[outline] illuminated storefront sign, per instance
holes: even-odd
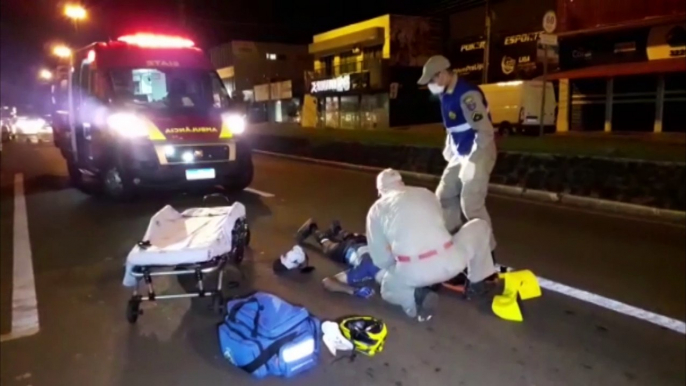
[[[351,90],[351,82],[350,75],[343,75],[338,77],[330,79],[314,81],[312,82],[311,93],[323,92],[328,91],[334,91],[343,92]]]

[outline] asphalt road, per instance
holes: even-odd
[[[324,319],[355,313],[373,314],[385,320],[391,329],[385,352],[375,357],[331,363],[331,355],[323,351],[319,367],[296,380],[300,385],[389,385],[393,386],[474,385],[686,385],[686,346],[684,335],[546,290],[542,298],[526,302],[524,323],[509,323],[447,294],[442,294],[436,319],[427,324],[416,324],[378,298],[366,301],[328,294],[320,286],[320,280],[341,268],[321,258],[313,259],[317,269],[311,276],[275,277],[271,271],[272,259],[291,247],[294,230],[310,215],[326,221],[337,217],[348,229],[363,230],[364,217],[375,196],[374,175],[256,155],[256,177],[252,188],[275,195],[271,198],[244,191],[230,198],[245,203],[253,233],[252,250],[243,268],[247,277],[231,295],[258,289],[268,291],[305,306]],[[0,382],[3,386],[71,386],[75,384],[106,386],[258,384],[220,357],[215,327],[219,319],[208,310],[206,300],[179,300],[150,306],[135,327],[125,322],[124,311],[129,292],[121,285],[125,255],[143,234],[151,215],[168,202],[178,208],[202,205],[200,195],[151,195],[131,204],[117,204],[89,197],[67,186],[65,166],[56,150],[48,145],[4,145],[2,163],[0,319],[3,334],[9,332],[11,319],[13,206],[12,185],[14,173],[23,173],[41,330],[36,335],[2,343]],[[681,320],[686,319],[686,232],[684,227],[564,208],[493,196],[489,202],[499,243],[498,260],[506,265],[531,269],[540,276]],[[158,290],[181,288],[176,280],[158,281]],[[285,381],[270,379],[259,384],[276,385]]]

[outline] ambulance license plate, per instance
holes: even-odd
[[[186,169],[186,177],[188,181],[197,180],[213,179],[216,177],[215,168],[205,168],[201,169]]]

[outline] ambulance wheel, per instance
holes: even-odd
[[[74,187],[82,191],[86,190],[84,179],[82,174],[78,167],[72,162],[68,162],[67,165],[69,180],[70,184]]]
[[[133,298],[128,301],[126,312],[126,317],[127,321],[131,324],[135,324],[139,316],[143,313],[140,309],[140,300],[136,298]]]
[[[119,167],[114,166],[105,170],[105,171],[101,176],[101,180],[102,190],[107,197],[116,201],[124,202],[132,200],[135,192],[134,190],[133,183]]]
[[[250,186],[253,180],[254,174],[253,166],[250,165],[233,179],[228,182],[224,187],[228,190],[233,191],[237,191],[235,192],[241,191]]]

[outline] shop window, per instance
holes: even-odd
[[[363,95],[361,100],[360,115],[360,127],[364,129],[368,129],[383,128],[388,126],[389,98],[387,93],[381,94]]]
[[[340,127],[347,129],[354,129],[359,127],[360,117],[360,103],[359,96],[354,95],[352,96],[341,96],[340,107],[340,112],[341,116],[340,121]]]
[[[363,51],[363,57],[362,70],[369,70],[373,68],[381,61],[382,57],[382,47],[374,47],[372,48],[365,48]]]
[[[570,111],[570,129],[574,131],[600,131],[604,130],[606,93],[607,81],[604,79],[579,79],[570,82],[571,96],[572,99]]]
[[[341,55],[340,58],[339,70],[338,74],[354,73],[358,71],[357,69],[358,59],[357,55],[352,54]]]
[[[654,128],[655,112],[655,106],[657,86],[657,75],[642,75],[640,76],[632,76],[618,77],[614,78],[613,97],[612,126],[612,131],[639,132],[652,132]]]
[[[329,57],[324,57],[319,60],[321,65],[320,74],[318,75],[329,77],[333,76],[333,59],[335,59],[331,56],[327,56]]]
[[[683,108],[686,101],[686,74],[682,73],[665,74],[665,91],[663,113],[663,132],[686,132],[686,115]]]
[[[326,97],[325,100],[324,123],[326,127],[334,128],[338,128],[340,120],[339,101],[339,96],[333,96],[331,97]]]

